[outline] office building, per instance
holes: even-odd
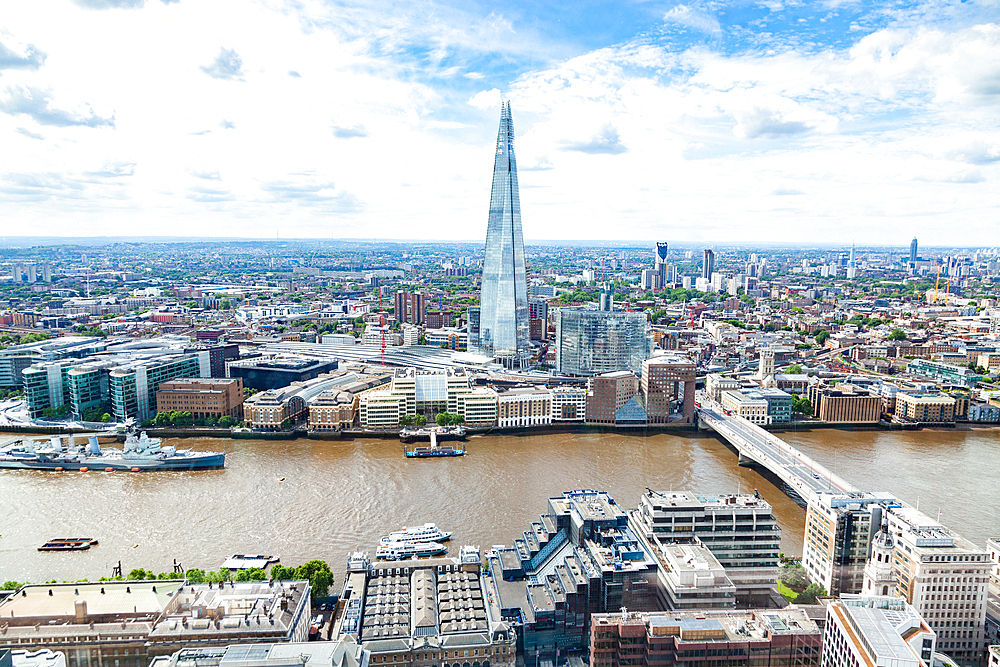
[[[544,388],[528,387],[518,387],[498,392],[498,413],[497,420],[499,428],[514,428],[538,426],[552,424],[552,395],[550,391]]]
[[[150,661],[148,667],[251,667],[327,667],[369,667],[371,654],[349,637],[339,641],[312,641],[304,643],[240,644],[182,649],[169,656],[157,656]]]
[[[926,423],[950,423],[955,421],[955,409],[956,399],[946,394],[911,394],[897,391],[895,398],[895,410],[894,415],[896,421]]]
[[[703,256],[701,278],[707,282],[711,281],[712,277],[715,272],[714,265],[714,252],[710,249],[704,249]]]
[[[755,397],[742,390],[729,390],[720,392],[720,404],[727,410],[755,424],[766,425],[771,422],[768,412],[768,402],[762,397]]]
[[[242,379],[244,386],[261,391],[284,388],[293,383],[311,380],[323,374],[335,371],[338,367],[338,361],[334,359],[322,359],[286,354],[279,354],[234,361],[228,364],[228,376]]]
[[[230,644],[237,641],[305,642],[308,638],[311,615],[309,581],[191,585],[179,579],[167,580],[25,585],[0,604],[4,625],[0,638],[0,648],[37,649],[42,648],[65,652],[68,667],[96,667],[114,665],[121,667],[147,667],[150,657],[171,654],[184,648]]]
[[[333,641],[353,641],[369,653],[371,665],[390,663],[396,667],[451,667],[455,665],[473,667],[514,667],[516,658],[516,637],[503,617],[495,594],[491,593],[493,582],[483,574],[483,563],[478,549],[467,546],[461,548],[459,557],[370,563],[367,554],[356,553],[349,559],[348,570],[340,600],[343,609],[331,631]]]
[[[911,242],[910,246],[909,261],[911,263],[915,263],[918,258],[918,241],[915,237]]]
[[[656,256],[655,265],[656,279],[654,288],[663,291],[672,280],[667,260],[669,249],[667,242],[656,242]]]
[[[139,360],[110,369],[109,375],[112,415],[115,421],[123,422],[130,418],[140,421],[153,416],[156,410],[156,393],[161,383],[176,378],[196,378],[202,376],[199,358],[193,355],[165,356]],[[209,375],[206,367],[204,376]]]
[[[495,425],[498,412],[498,394],[490,388],[471,386],[469,376],[451,369],[444,371],[419,371],[413,368],[397,369],[388,387],[365,392],[359,396],[358,408],[361,428],[390,429],[398,428],[403,417],[420,415],[424,416],[428,423],[432,423],[438,413],[445,412],[461,415],[469,427],[486,427]]]
[[[67,667],[66,656],[62,651],[56,652],[46,649],[40,649],[36,651],[32,651],[21,649],[0,649],[0,667]]]
[[[620,411],[635,398],[639,390],[639,379],[630,371],[617,371],[590,378],[587,385],[586,414],[586,423],[615,425]]]
[[[395,295],[394,306],[394,315],[395,319],[398,323],[421,324],[425,323],[426,317],[426,295],[422,293],[413,293],[402,291],[397,291]]]
[[[0,388],[21,388],[23,382],[21,373],[27,368],[36,363],[70,358],[79,359],[106,350],[110,344],[104,339],[92,337],[82,337],[70,336],[10,346],[0,351]]]
[[[473,352],[500,359],[508,367],[519,367],[527,361],[530,351],[526,276],[516,162],[514,152],[514,134],[509,101],[502,109],[496,152],[481,289],[481,302],[479,308],[470,308],[470,346]]]
[[[937,635],[937,647],[961,665],[979,665],[985,658],[985,624],[989,577],[993,564],[987,552],[914,508],[899,505],[889,507],[883,512],[881,532],[874,537],[863,587],[864,594],[886,594],[901,597],[915,609]]]
[[[822,667],[864,667],[869,666],[914,667],[933,667],[934,661],[936,635],[913,607],[900,598],[876,596],[845,595],[827,605],[824,629]]]
[[[643,361],[651,356],[653,346],[647,314],[639,312],[609,311],[578,307],[556,308],[554,315],[556,334],[555,348],[556,358],[556,370],[562,374],[580,376],[591,376],[615,371],[628,370],[639,373]]]
[[[694,363],[687,357],[676,354],[659,354],[642,362],[640,386],[648,423],[668,423],[673,422],[694,423],[694,412],[696,369]]]
[[[839,383],[833,387],[822,383],[816,383],[808,387],[807,396],[813,409],[813,415],[826,422],[850,423],[877,423],[881,420],[882,406],[881,397],[853,384]]]
[[[802,563],[810,580],[820,585],[832,596],[862,593],[864,572],[874,535],[878,530],[885,507],[896,502],[892,494],[863,492],[841,493],[811,494],[807,506]]]
[[[914,359],[907,364],[907,373],[914,376],[930,378],[942,384],[973,388],[978,384],[981,378],[976,372],[964,366],[960,366],[924,359]]]
[[[743,604],[768,607],[771,590],[777,583],[781,532],[769,503],[756,494],[709,496],[698,496],[686,491],[663,493],[648,490],[640,499],[639,507],[631,516],[631,524],[639,535],[661,544],[690,543],[697,538],[719,561],[736,588],[737,599]]]
[[[650,550],[658,561],[657,575],[658,581],[657,592],[660,596],[660,607],[673,611],[719,609],[734,609],[736,604],[737,589],[716,557],[696,538],[688,543],[663,543],[654,538],[650,542]]]
[[[583,422],[586,414],[587,392],[586,387],[561,386],[551,389],[552,403],[552,422],[570,422],[574,421]]]
[[[617,613],[595,614],[592,618],[590,633],[590,667],[714,667],[724,665],[728,667],[749,667],[767,665],[782,665],[808,667],[820,665],[822,635],[818,626],[801,608],[789,607],[781,610],[720,611],[714,610],[655,612],[639,612],[623,609]]]
[[[578,650],[586,645],[590,615],[621,609],[659,610],[657,560],[629,525],[626,513],[607,492],[580,488],[548,499],[548,509],[510,546],[496,547],[488,561],[490,577],[503,614],[518,634],[519,648],[524,655],[552,659],[557,651]]]
[[[194,419],[200,419],[212,417],[217,419],[227,415],[239,422],[243,418],[243,384],[241,378],[178,378],[161,383],[156,394],[156,412],[173,411],[189,411]]]

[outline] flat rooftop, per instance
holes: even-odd
[[[183,580],[160,580],[63,584],[43,584],[26,586],[0,604],[0,617],[13,625],[18,618],[52,618],[63,617],[76,618],[76,601],[85,601],[87,616],[127,616],[134,617],[160,614],[183,584]]]

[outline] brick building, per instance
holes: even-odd
[[[646,360],[642,363],[641,391],[645,401],[648,423],[661,423],[676,422],[693,423],[694,419],[695,384],[695,364],[689,359],[681,355],[671,354],[662,354]]]
[[[596,614],[591,617],[590,667],[649,667],[739,665],[794,665],[807,666],[820,664],[822,637],[821,631],[802,609],[791,607],[781,610],[752,611],[723,611],[703,610],[687,612],[667,612]]]
[[[586,422],[598,424],[616,424],[616,413],[631,399],[639,392],[639,379],[630,371],[616,371],[590,378],[588,385],[586,404]]]
[[[397,291],[395,295],[394,308],[395,306],[394,314],[396,321],[400,323],[421,324],[425,323],[426,309],[426,295],[419,293],[411,293],[403,291]]]
[[[876,423],[880,421],[882,409],[882,398],[850,384],[840,383],[833,387],[818,383],[809,387],[807,394],[815,416],[824,421],[831,422],[862,423]]]
[[[156,394],[156,406],[158,412],[169,411],[188,411],[195,418],[230,416],[237,420],[241,420],[243,416],[243,383],[241,378],[178,378],[161,383]]]

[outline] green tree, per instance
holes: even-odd
[[[111,421],[111,417],[109,413],[104,413],[101,417],[100,421],[104,423],[108,423]]]
[[[250,568],[248,569],[240,570],[235,577],[235,581],[239,582],[262,581],[268,581],[268,576],[264,569],[260,568]]]
[[[802,367],[797,364],[792,364],[785,369],[786,374],[802,374]]]
[[[16,590],[20,588],[23,584],[16,581],[11,580],[3,583],[2,590]]]
[[[797,592],[804,591],[809,584],[805,568],[797,561],[792,561],[780,567],[779,574],[779,579],[789,588]]]
[[[220,570],[214,572],[210,571],[205,574],[205,582],[216,583],[220,583],[232,580],[232,574],[228,569],[220,568]]]
[[[794,412],[803,414],[807,416],[813,416],[813,407],[807,398],[795,396],[797,397],[793,397],[792,406],[792,411]]]
[[[442,412],[437,414],[436,419],[437,425],[441,426],[445,426],[449,424],[451,418],[451,414],[447,412]]]
[[[326,598],[329,593],[329,588],[334,584],[334,577],[331,569],[325,561],[314,559],[298,567],[296,571],[298,578],[309,580],[312,590],[312,599]]]
[[[287,418],[281,422],[281,428],[286,430],[292,427],[292,420],[288,418]]]
[[[799,593],[795,600],[796,604],[817,604],[817,598],[827,596],[827,591],[823,587],[815,583],[809,583],[801,593]]]
[[[824,329],[821,329],[815,332],[814,337],[816,344],[822,347],[828,339],[830,335],[828,331]]]
[[[270,573],[271,578],[278,581],[287,581],[297,579],[296,568],[292,567],[288,567],[278,564],[272,566]]]
[[[127,576],[127,580],[156,580],[156,575],[152,571],[148,571],[142,568],[137,568],[132,570],[131,570]]]
[[[218,426],[222,428],[229,428],[233,426],[235,419],[229,415],[225,415],[220,417],[218,421]]]
[[[426,416],[422,414],[417,414],[414,419],[414,425],[421,427],[426,426],[427,421]]]
[[[898,341],[906,340],[907,337],[904,331],[898,328],[893,328],[888,337],[889,340]]]
[[[204,570],[192,568],[193,569],[188,569],[185,573],[185,577],[192,583],[199,584],[204,583],[206,579],[206,575]]]

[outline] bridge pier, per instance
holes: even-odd
[[[738,465],[741,467],[753,467],[757,465],[757,463],[755,460],[741,452],[739,452]]]

